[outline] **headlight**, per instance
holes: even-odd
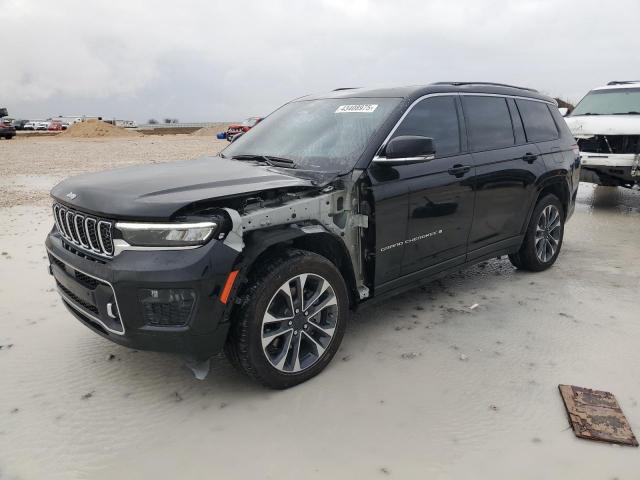
[[[151,247],[181,247],[196,246],[204,244],[211,237],[218,225],[216,222],[182,223],[157,224],[155,223],[138,223],[118,222],[115,227],[120,233],[122,239],[132,246]]]

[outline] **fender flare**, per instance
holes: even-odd
[[[552,185],[560,184],[563,189],[565,187],[570,196],[570,189],[567,178],[563,175],[556,175],[545,178],[536,185],[536,191],[528,210],[527,216],[522,228],[521,233],[525,232],[528,226],[536,206],[544,189]]]

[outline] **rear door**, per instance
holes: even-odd
[[[563,153],[559,141],[560,133],[547,103],[539,101],[521,99],[517,99],[515,102],[524,126],[525,135],[528,143],[535,143],[539,151],[544,164],[548,167],[552,167],[555,163],[559,164],[563,164]]]
[[[521,233],[531,201],[535,193],[536,179],[545,171],[544,162],[536,145],[527,141],[519,114],[513,99],[494,95],[476,95],[471,94],[461,96],[475,169],[474,186],[476,192],[474,216],[470,234],[468,260],[472,260],[519,243]]]

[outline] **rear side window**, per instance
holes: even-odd
[[[412,108],[394,133],[393,137],[408,135],[414,135],[430,137],[434,140],[437,157],[455,154],[460,152],[460,135],[457,111],[455,104],[455,97],[449,96],[426,98]]]
[[[553,140],[558,138],[558,131],[550,111],[546,103],[524,100],[515,100],[524,125],[526,135],[529,142],[537,142]]]
[[[505,98],[484,96],[462,96],[465,116],[467,122],[467,126],[473,150],[478,151],[488,150],[502,148],[511,146],[515,144],[513,129],[510,115],[506,100]]]

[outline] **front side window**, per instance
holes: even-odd
[[[618,89],[613,89],[595,90],[590,92],[583,98],[572,112],[570,116],[591,115],[609,115],[640,114],[640,88],[620,88]]]
[[[437,157],[455,154],[460,152],[460,135],[458,118],[454,96],[440,96],[424,99],[412,108],[394,133],[392,138],[399,136],[423,136],[433,138]]]
[[[511,119],[506,99],[501,97],[481,96],[462,96],[465,117],[467,121],[467,127],[472,147],[475,151],[479,151],[503,148],[514,145],[515,141]]]
[[[530,142],[536,142],[553,140],[558,138],[558,132],[550,111],[546,103],[517,99],[516,103],[522,119],[527,139]]]
[[[221,154],[227,158],[249,155],[255,155],[285,158],[293,161],[297,169],[331,172],[346,172],[353,168],[373,136],[389,115],[400,104],[401,98],[356,98],[304,100],[295,101],[285,105],[271,114],[225,149]]]

